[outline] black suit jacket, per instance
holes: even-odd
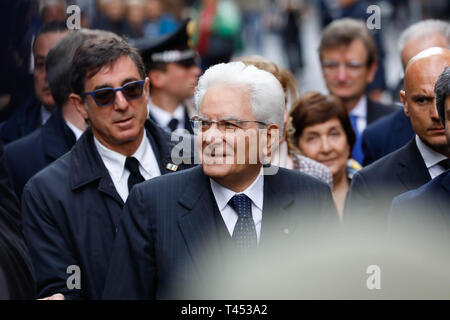
[[[35,130],[41,126],[41,107],[42,103],[36,99],[33,94],[33,97],[27,100],[16,108],[6,121],[2,122],[0,125],[0,140],[2,140],[4,144],[7,144],[22,137],[27,135]]]
[[[210,185],[209,178],[204,174],[201,165],[188,170],[145,182],[133,189],[127,201],[119,230],[115,242],[104,293],[104,299],[152,299],[183,298],[183,285],[187,282],[202,286],[207,273],[202,267],[205,252],[210,253],[209,259],[220,261],[222,251],[214,212],[218,210]],[[312,241],[312,235],[317,234],[326,218],[337,219],[337,215],[328,186],[316,179],[295,171],[279,168],[277,175],[264,175],[264,194],[263,217],[259,247],[268,245],[269,234],[286,235],[301,235],[303,242]]]
[[[403,109],[400,109],[370,124],[363,132],[362,145],[364,156],[364,160],[363,165],[365,166],[402,147],[415,135],[409,118],[404,113]]]
[[[36,290],[31,261],[23,236],[18,201],[10,184],[7,172],[4,165],[3,147],[0,141],[0,258],[0,299],[34,299]]]
[[[60,111],[56,111],[48,120],[45,125],[26,136],[9,144],[5,148],[5,155],[6,161],[16,193],[20,198],[25,185],[30,178],[39,171],[70,150],[76,141],[75,136],[71,130],[66,124]]]
[[[443,263],[449,264],[448,254],[448,250],[450,243],[450,170],[448,170],[419,188],[400,195],[394,198],[391,209],[389,224],[389,238],[393,243],[393,245],[403,246],[415,255],[425,255],[430,254],[435,255],[434,258],[444,258]]]
[[[32,177],[25,186],[22,197],[22,210],[25,237],[35,269],[39,298],[59,293],[65,294],[66,299],[100,299],[103,289],[112,245],[119,223],[124,203],[119,195],[94,143],[92,131],[89,127],[70,151]],[[172,145],[169,135],[155,124],[147,120],[146,131],[162,175],[173,172],[167,168],[167,164],[172,163],[171,156]],[[69,276],[66,269],[73,264],[81,269],[81,289],[68,289],[66,282]],[[186,167],[181,164],[177,170],[181,170]]]
[[[375,162],[359,171],[353,176],[347,200],[344,218],[345,223],[355,224],[373,231],[386,231],[390,206],[393,198],[398,195],[407,191],[417,188],[431,180],[428,170],[413,138],[407,145]]]

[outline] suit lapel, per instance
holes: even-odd
[[[180,205],[184,207],[186,211],[178,220],[179,227],[187,245],[189,253],[198,268],[201,264],[202,253],[212,254],[214,259],[219,251],[219,245],[214,216],[214,211],[215,201],[211,196],[209,182],[209,178],[203,174],[203,170],[201,166],[196,166],[191,172],[184,192],[178,201]]]
[[[428,170],[422,157],[417,147],[414,137],[408,144],[405,148],[404,152],[398,162],[400,169],[397,175],[400,180],[405,187],[409,190],[415,189],[426,183],[431,180]]]
[[[450,219],[449,210],[450,212],[450,171],[447,171],[445,176],[442,181],[441,188],[439,194],[439,200],[438,200],[440,208],[441,213],[446,216]]]
[[[265,244],[267,240],[271,235],[278,236],[282,234],[288,234],[293,232],[289,228],[294,226],[289,224],[287,218],[288,214],[288,210],[292,205],[295,200],[289,192],[284,187],[280,171],[277,174],[264,176],[264,189],[263,212],[259,247]]]

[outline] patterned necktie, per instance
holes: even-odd
[[[232,237],[235,242],[237,247],[239,251],[245,254],[249,253],[251,249],[256,247],[257,243],[257,236],[254,222],[252,217],[251,206],[251,200],[244,194],[240,194],[234,196],[230,199],[229,204],[238,215],[238,219],[234,228]]]
[[[128,190],[131,191],[132,187],[136,184],[145,181],[144,177],[141,174],[139,170],[139,162],[136,158],[132,157],[127,157],[125,163],[125,168],[129,170],[130,174],[128,180]]]
[[[445,159],[439,162],[438,164],[440,165],[446,170],[450,169],[450,159],[448,158],[446,159]]]
[[[356,138],[356,139],[352,152],[352,158],[358,162],[358,163],[362,164],[364,156],[362,148],[362,137],[358,129],[357,125],[357,121],[358,117],[356,115],[350,114],[350,118],[352,126],[355,132]]]
[[[168,124],[169,129],[170,127],[171,132],[175,131],[176,130],[178,126],[179,120],[175,118],[172,118]]]

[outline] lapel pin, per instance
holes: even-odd
[[[168,163],[166,167],[168,170],[175,171],[178,169],[178,166],[174,164],[170,163]]]

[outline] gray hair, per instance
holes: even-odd
[[[447,42],[447,46],[450,46],[450,23],[441,20],[431,19],[427,19],[414,24],[405,29],[400,36],[398,46],[400,52],[402,52],[406,44],[410,39],[415,38],[419,38],[431,35],[436,33],[440,34],[446,38]]]
[[[204,96],[209,88],[217,84],[228,84],[248,89],[253,113],[256,119],[267,124],[276,124],[279,128],[281,137],[283,131],[285,100],[285,95],[280,83],[273,74],[262,70],[252,65],[247,66],[241,62],[231,62],[229,63],[220,63],[209,68],[200,78],[197,86],[195,90],[194,99],[197,113],[199,112],[200,106]]]
[[[436,97],[436,105],[439,116],[444,126],[445,126],[445,101],[447,96],[450,96],[450,67],[446,67],[442,73],[439,77],[435,85],[434,89]]]

